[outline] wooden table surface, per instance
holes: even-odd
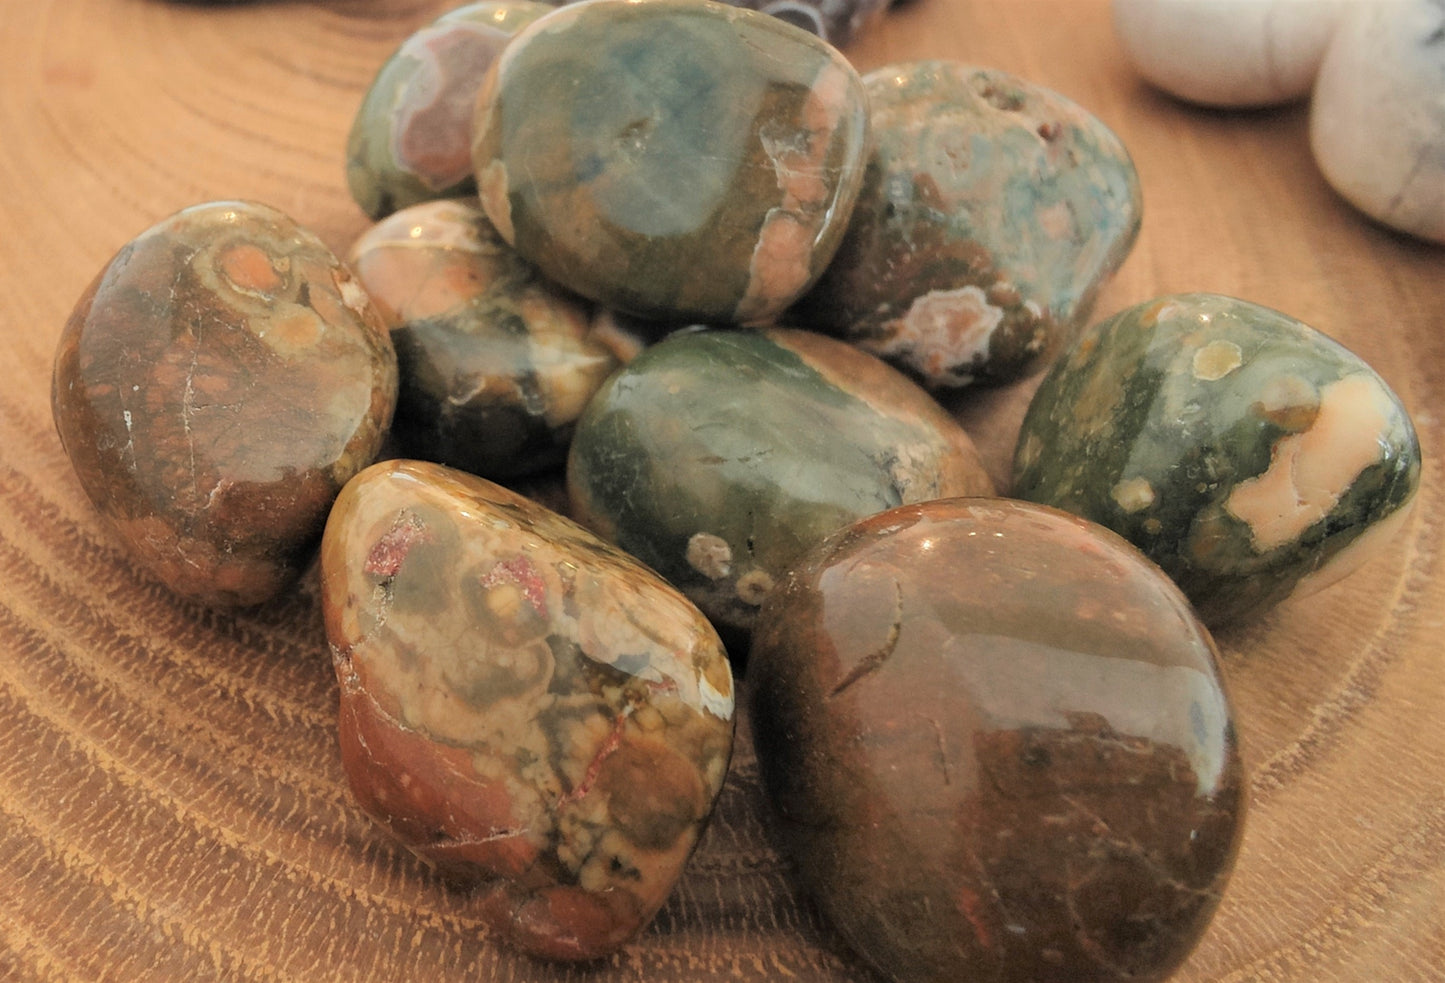
[[[366,223],[345,192],[341,154],[351,116],[376,67],[406,34],[447,7],[447,0],[347,0],[200,5],[146,0],[5,0],[0,9],[0,401],[0,980],[62,980],[869,980],[787,883],[785,866],[765,844],[754,757],[744,741],[714,824],[671,901],[641,939],[601,968],[553,968],[497,949],[467,906],[359,814],[343,784],[335,741],[335,689],[311,579],[282,603],[242,615],[216,614],[177,601],[127,562],[84,498],[53,431],[48,398],[52,351],[71,305],[102,264],[127,240],[181,206],[235,196],[274,203],[343,251]],[[1397,546],[1349,581],[1219,635],[1252,784],[1247,829],[1232,884],[1210,932],[1177,978],[1192,981],[1437,981],[1445,971],[1445,591],[1441,396],[1445,396],[1445,251],[1377,228],[1330,193],[1308,155],[1304,108],[1235,114],[1194,110],[1147,90],[1124,64],[1103,0],[919,0],[894,12],[848,52],[862,69],[920,57],[949,57],[1013,71],[1068,95],[1101,116],[1130,146],[1143,180],[1147,212],[1137,248],[1097,306],[1099,316],[1166,291],[1223,291],[1287,311],[1341,340],[1380,370],[1413,414],[1426,453],[1420,505]],[[953,401],[1001,476],[1030,385]]]

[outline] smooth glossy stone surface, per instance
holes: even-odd
[[[548,4],[526,0],[489,0],[454,9],[409,37],[380,69],[357,112],[347,141],[347,181],[353,198],[371,218],[380,218],[397,209],[426,200],[464,195],[475,191],[470,152],[475,101],[483,78],[496,56],[519,29],[552,9]]]
[[[364,809],[416,852],[473,889],[472,903],[492,932],[529,952],[550,958],[584,959],[607,955],[636,934],[662,905],[696,843],[722,784],[732,748],[734,701],[729,664],[715,632],[689,602],[650,571],[574,524],[488,481],[432,464],[394,460],[370,468],[345,487],[327,526],[322,552],[323,606],[339,684],[341,757],[353,791]]]
[[[889,0],[725,0],[729,5],[747,8],[771,15],[817,36],[837,47],[845,46],[888,7]]]
[[[472,198],[424,203],[401,210],[360,236],[349,257],[360,280],[389,321],[401,371],[401,390],[394,428],[402,456],[432,460],[492,478],[509,478],[562,464],[574,424],[588,400],[619,361],[608,346],[591,338],[591,312],[589,304],[549,282],[502,241]]]
[[[800,322],[841,336],[890,361],[934,388],[1011,380],[1039,368],[1081,326],[1100,287],[1122,263],[1136,238],[1141,218],[1141,192],[1130,157],[1115,135],[1086,110],[1057,94],[1009,74],[941,61],[925,61],[880,68],[866,76],[875,146],[862,190],[842,246],[827,273],[794,312]]]
[[[888,979],[910,983],[1160,981],[1182,962],[1207,925],[1227,881],[1242,825],[1246,786],[1213,644],[1174,585],[1127,544],[1097,526],[1049,509],[1006,500],[951,500],[904,507],[864,520],[807,554],[763,607],[748,664],[747,697],[763,782],[773,808],[775,830],[801,881],[846,940]]]
[[[1445,9],[1438,0],[1395,0],[1349,5],[1322,63],[1311,108],[1310,137],[1315,160],[1334,189],[1369,216],[1398,230],[1445,244],[1445,79]]]
[[[1216,107],[1249,107],[1273,105],[1303,98],[1311,89],[1331,35],[1343,9],[1350,5],[1346,0],[1113,0],[1114,27],[1129,60],[1144,79],[1166,92],[1184,100]]]
[[[213,202],[182,210],[131,241],[108,263],[77,304],[58,343],[51,398],[56,427],[85,492],[141,564],[178,594],[217,606],[250,605],[267,600],[289,585],[311,559],[332,501],[344,483],[377,455],[393,412],[397,386],[396,360],[381,317],[350,273],[321,241],[274,208],[247,202]]]
[[[483,206],[505,238],[558,282],[608,306],[658,320],[756,322],[775,316],[814,281],[835,250],[860,185],[868,118],[861,81],[844,58],[820,40],[771,16],[700,0],[601,0],[561,8],[522,31],[495,64],[478,104],[473,152]]]
[[[840,526],[895,505],[954,495],[989,495],[994,491],[971,441],[958,424],[918,387],[883,363],[841,342],[804,331],[737,331],[683,332],[651,347],[605,383],[579,423],[568,462],[568,485],[574,516],[647,563],[685,591],[717,625],[747,631],[776,580],[801,553]]]
[[[1277,311],[1217,294],[1169,296],[1136,306],[1090,329],[1042,381],[1023,422],[1014,462],[1013,496],[1056,506],[1108,526],[1134,543],[1178,582],[1208,623],[1220,626],[1257,613],[1294,593],[1303,595],[1334,582],[1386,547],[1410,514],[1420,477],[1420,448],[1408,414],[1386,383],[1364,362],[1318,331]]]

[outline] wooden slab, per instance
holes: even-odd
[[[766,845],[753,756],[744,741],[716,820],[678,891],[643,939],[592,971],[544,966],[491,946],[463,896],[447,890],[359,814],[342,783],[335,741],[335,690],[311,581],[281,604],[243,615],[217,615],[176,601],[128,563],[84,499],[53,432],[47,396],[53,347],[73,301],[118,246],[169,213],[204,199],[247,197],[280,206],[342,251],[366,224],[345,193],[341,153],[352,114],[376,67],[406,34],[447,7],[437,0],[346,0],[199,5],[145,0],[9,0],[0,18],[0,560],[0,980],[359,980],[622,981],[870,979],[788,887],[784,865]],[[1303,108],[1239,114],[1192,110],[1143,88],[1124,64],[1102,0],[919,0],[894,12],[850,52],[860,67],[941,56],[1014,71],[1074,98],[1104,118],[1133,150],[1144,183],[1147,219],[1136,251],[1097,307],[1100,316],[1162,292],[1212,289],[1280,308],[1335,336],[1374,364],[1412,410],[1426,453],[1421,504],[1396,549],[1348,581],[1220,636],[1252,779],[1251,816],[1233,883],[1211,931],[1178,979],[1196,981],[1438,980],[1445,957],[1445,571],[1442,550],[1445,366],[1445,250],[1391,234],[1362,218],[1329,192],[1309,158]],[[1001,476],[1030,385],[954,401]]]

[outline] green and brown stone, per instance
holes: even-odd
[[[1007,73],[938,60],[883,67],[865,76],[874,144],[861,192],[842,245],[824,277],[789,316],[798,323],[837,334],[886,359],[935,388],[1010,381],[1041,367],[1083,324],[1098,290],[1124,261],[1139,231],[1142,203],[1139,183],[1126,148],[1100,120],[1067,98]]]
[[[182,210],[129,242],[104,268],[76,306],[61,336],[54,365],[52,403],[56,427],[85,492],[141,564],[178,594],[217,606],[250,605],[270,599],[291,584],[312,557],[332,502],[343,484],[377,456],[393,413],[397,387],[396,359],[382,318],[351,274],[321,241],[274,208],[246,202],[213,202]]]
[[[734,695],[730,667],[717,635],[696,608],[648,569],[571,522],[484,479],[429,463],[393,461],[374,466],[346,485],[328,523],[322,550],[323,609],[340,689],[340,751],[351,788],[364,809],[408,846],[472,891],[477,912],[497,936],[533,954],[556,959],[593,959],[614,951],[638,933],[668,897],[704,827],[725,777],[733,738]]]
[[[802,884],[848,943],[894,983],[1126,983],[1158,983],[1178,967],[1199,939],[1221,898],[1239,844],[1247,788],[1213,643],[1174,584],[1126,543],[1103,528],[1052,509],[1009,500],[954,499],[898,508],[854,524],[803,556],[762,607],[749,659],[746,698],[774,830]]]
[[[866,102],[860,79],[845,59],[823,41],[776,18],[703,0],[601,0],[558,9],[521,32],[494,65],[478,102],[473,153],[483,208],[507,240],[552,278],[583,295],[632,314],[662,320],[752,323],[772,318],[812,284],[834,253],[860,185],[867,138]]]
[[[552,9],[550,5],[529,0],[486,0],[453,9],[406,39],[380,69],[358,109],[348,137],[346,152],[346,178],[353,198],[374,220],[418,202],[476,192],[471,162],[471,129],[477,94],[488,68],[509,40],[523,26]]]
[[[676,334],[649,348],[605,382],[578,424],[567,466],[573,515],[678,584],[717,625],[743,631],[750,629],[758,607],[792,562],[827,534],[859,518],[901,504],[948,496],[992,494],[992,485],[966,432],[919,387],[880,361],[842,342],[808,332],[777,329],[696,331]]]
[[[435,461],[495,479],[512,478],[562,464],[574,425],[591,395],[619,362],[608,341],[591,337],[591,305],[548,281],[501,240],[473,198],[423,203],[399,211],[363,234],[353,246],[350,263],[388,321],[401,370],[400,396],[393,430],[402,456]]]
[[[1176,580],[1210,624],[1222,624],[1257,613],[1293,594],[1303,594],[1335,582],[1385,547],[1409,516],[1420,477],[1420,448],[1409,415],[1376,371],[1328,337],[1283,313],[1213,293],[1166,296],[1126,310],[1087,331],[1045,377],[1025,417],[1015,455],[1013,495],[1083,515],[1124,535]]]

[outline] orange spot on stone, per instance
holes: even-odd
[[[264,250],[252,244],[242,242],[227,247],[220,256],[222,271],[228,280],[241,290],[264,293],[273,293],[282,285],[282,279],[273,266],[269,257]]]

